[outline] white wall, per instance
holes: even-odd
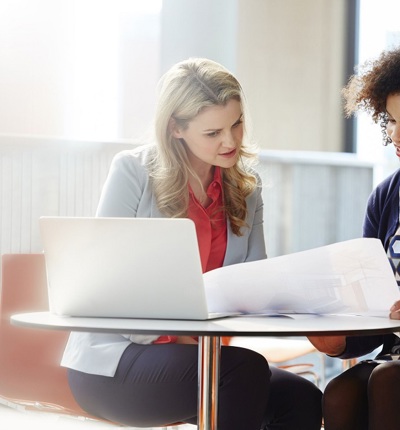
[[[341,151],[343,147],[343,117],[340,91],[345,82],[345,64],[346,0],[170,0],[166,0],[164,4],[162,38],[162,66],[164,70],[172,64],[189,56],[207,56],[226,65],[237,75],[243,86],[248,99],[254,125],[255,136],[263,149],[278,149],[328,151]]]
[[[270,149],[308,150],[319,151],[341,151],[344,146],[343,139],[344,116],[342,111],[341,90],[345,82],[345,63],[346,0],[247,0],[239,2],[237,74],[241,79],[247,94],[253,118],[256,136],[263,148]]]
[[[145,132],[150,124],[156,96],[156,83],[162,72],[174,62],[192,56],[207,56],[221,62],[237,74],[245,89],[252,113],[256,138],[264,149],[278,149],[340,151],[342,147],[342,114],[340,102],[340,90],[343,78],[345,0],[136,0],[0,0],[0,134],[47,136],[88,140],[111,140],[130,139]]]

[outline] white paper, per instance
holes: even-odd
[[[326,314],[346,314],[388,316],[391,305],[400,298],[399,289],[383,246],[378,239],[360,238],[274,258],[222,267],[204,274],[204,279],[209,310],[213,312],[229,312],[275,314],[309,313]]]

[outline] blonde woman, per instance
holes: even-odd
[[[136,217],[188,217],[195,222],[203,272],[227,265],[266,258],[263,230],[263,206],[260,180],[252,167],[257,155],[246,136],[245,123],[248,117],[241,87],[235,77],[219,64],[206,59],[190,59],[174,65],[161,79],[159,99],[155,117],[155,138],[152,144],[118,154],[113,161],[98,207],[97,216]],[[197,340],[191,337],[94,334],[72,333],[61,364],[68,367],[71,388],[80,406],[94,415],[129,426],[150,427],[177,422],[197,423]],[[226,346],[221,351],[218,430],[255,430],[266,429],[319,430],[321,422],[321,392],[310,382],[296,375],[269,366],[262,356],[250,350]]]

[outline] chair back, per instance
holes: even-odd
[[[67,377],[67,370],[59,365],[68,337],[68,333],[64,331],[55,331],[12,326],[10,322],[11,315],[19,313],[49,310],[45,261],[43,254],[3,254],[2,259],[2,280],[0,302],[0,397],[11,403],[20,404],[29,409],[37,409],[43,411],[76,416],[92,419],[110,424],[116,424],[109,421],[94,417],[82,410],[76,402],[69,388]],[[170,426],[176,426],[181,423],[177,423]]]
[[[2,281],[0,305],[0,396],[11,400],[43,404],[48,403],[73,411],[79,415],[88,415],[83,412],[74,399],[68,385],[66,369],[59,365],[68,336],[68,332],[15,327],[10,324],[10,316],[17,313],[41,311],[48,310],[47,280],[46,275],[45,263],[43,254],[4,254],[2,258]]]

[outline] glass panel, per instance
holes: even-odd
[[[155,89],[160,73],[160,41],[162,0],[10,0],[0,0],[0,134],[47,136],[91,140],[118,140],[140,135],[146,131],[151,122],[156,96]]]

